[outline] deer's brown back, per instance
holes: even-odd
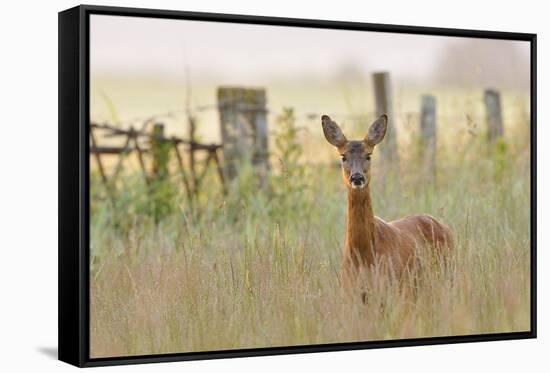
[[[403,270],[410,261],[417,248],[422,245],[428,245],[433,247],[437,250],[452,249],[452,237],[449,228],[428,214],[417,214],[404,217],[396,221],[387,222],[375,216],[375,251],[377,255],[381,255],[385,257],[390,258],[396,270]]]

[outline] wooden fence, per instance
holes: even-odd
[[[171,157],[175,156],[178,171],[190,201],[196,196],[209,169],[213,166],[224,192],[227,184],[237,176],[241,162],[250,161],[262,182],[270,170],[268,142],[268,115],[266,90],[237,87],[219,87],[217,94],[217,103],[208,107],[218,110],[219,114],[222,143],[203,143],[196,141],[196,119],[187,109],[186,116],[189,127],[188,139],[165,135],[165,126],[159,122],[154,122],[154,117],[147,118],[138,130],[134,126],[124,129],[108,123],[90,123],[90,155],[95,159],[101,179],[112,200],[114,195],[117,180],[123,167],[123,162],[130,153],[136,155],[143,178],[149,186],[153,180],[168,178],[170,172],[168,164]],[[398,132],[394,125],[395,121],[390,74],[386,72],[376,72],[373,77],[375,115],[379,115],[385,113],[389,115],[390,121],[385,141],[381,146],[381,153],[385,159],[391,162],[399,162],[397,148]],[[438,125],[437,120],[437,99],[432,95],[426,94],[421,97],[419,105],[420,113],[419,127],[421,156],[427,169],[427,174],[435,178]],[[485,105],[488,141],[493,142],[504,135],[504,128],[500,95],[497,90],[487,89],[484,93],[483,101]],[[99,142],[99,137],[108,139],[113,137],[122,139],[123,146],[102,146]],[[104,164],[104,156],[117,157],[113,172],[108,176]],[[321,113],[307,113],[309,119],[320,118]],[[206,156],[198,156],[201,152]]]
[[[146,185],[151,185],[153,179],[166,179],[169,173],[168,166],[171,151],[176,155],[178,170],[190,201],[196,195],[211,163],[215,165],[222,186],[225,192],[225,180],[220,157],[218,153],[222,146],[221,144],[206,144],[191,140],[187,140],[173,136],[168,138],[164,133],[164,124],[156,123],[150,133],[143,130],[136,130],[132,126],[128,129],[121,129],[109,124],[101,124],[91,123],[90,127],[91,155],[95,158],[101,179],[107,190],[111,199],[113,199],[114,189],[122,168],[123,163],[129,154],[135,153]],[[107,146],[99,146],[97,140],[97,132],[101,132],[104,138],[122,138],[124,145],[119,147]],[[102,156],[118,156],[112,175],[107,175]],[[197,172],[197,159],[194,155],[198,152],[206,152],[201,174]],[[182,152],[189,153],[190,165],[186,168]],[[143,145],[141,139],[147,140],[147,145]]]

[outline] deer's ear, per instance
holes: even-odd
[[[323,115],[321,119],[323,131],[326,138],[328,142],[337,147],[343,147],[347,142],[347,140],[339,126],[327,115]]]
[[[384,137],[386,133],[387,127],[388,117],[386,114],[382,114],[370,127],[367,136],[365,137],[365,141],[369,146],[374,146],[381,142]]]

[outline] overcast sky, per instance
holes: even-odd
[[[207,77],[228,77],[243,79],[261,79],[302,76],[307,77],[333,76],[347,70],[358,69],[365,73],[375,70],[388,70],[398,78],[414,81],[421,81],[430,77],[441,62],[442,53],[465,39],[447,37],[336,30],[237,24],[131,17],[91,15],[91,65],[93,73],[132,73],[183,76],[186,65],[194,78]],[[496,62],[505,60],[507,52],[519,54],[528,67],[529,45],[525,42],[480,40],[477,46],[498,47],[499,55],[494,56]]]

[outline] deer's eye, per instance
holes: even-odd
[[[342,162],[345,162],[347,159],[345,155],[341,155]]]
[[[366,160],[371,160],[371,154],[367,154],[366,156]]]

